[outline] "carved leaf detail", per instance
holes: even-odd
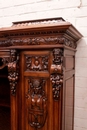
[[[35,56],[31,56],[27,55],[26,57],[25,55],[26,63],[26,70],[33,71],[47,71],[48,69],[48,58],[49,56],[48,55],[42,56],[37,56],[39,55]]]
[[[61,37],[57,36],[56,37],[52,36],[50,37],[42,37],[28,38],[29,37],[24,38],[20,37],[22,38],[15,38],[17,39],[12,38],[11,40],[11,38],[6,40],[0,41],[0,46],[5,47],[5,46],[9,46],[24,45],[38,45],[47,44],[45,45],[54,44],[63,44],[70,47],[75,48],[77,47],[76,43],[74,41],[66,39],[65,37]]]

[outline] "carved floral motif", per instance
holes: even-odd
[[[45,56],[27,56],[29,55],[25,56],[26,62],[26,70],[33,71],[47,71],[48,69],[48,56],[47,55]]]
[[[46,120],[47,114],[47,98],[45,92],[45,82],[47,82],[43,79],[35,79],[29,78],[29,87],[27,95],[26,93],[26,97],[28,100],[29,104],[28,108],[29,118],[29,122],[30,126],[34,127],[35,129],[36,130],[39,128],[42,128],[44,125]]]
[[[10,84],[11,89],[11,93],[14,97],[16,93],[16,87],[18,79],[18,63],[19,57],[16,51],[17,50],[11,50],[10,58],[10,62],[8,64],[8,77]]]
[[[52,84],[53,89],[52,87],[53,92],[53,96],[54,100],[58,100],[60,95],[60,88],[62,87],[63,81],[63,77],[62,76],[57,74],[55,74],[51,75],[51,79],[50,77]]]
[[[44,45],[55,44],[63,44],[70,47],[74,48],[78,47],[77,46],[75,42],[71,40],[71,41],[63,37],[56,36],[54,37],[42,37],[28,38],[29,37],[25,38],[21,38],[13,39],[9,39],[1,41],[0,42],[0,46],[5,47],[5,46],[9,46],[24,45],[39,45],[46,44]]]

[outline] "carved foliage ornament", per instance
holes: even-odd
[[[78,47],[77,46],[75,42],[71,40],[71,41],[63,37],[55,36],[57,37],[43,37],[29,38],[28,37],[26,38],[10,39],[5,40],[1,41],[0,42],[0,46],[4,47],[5,46],[9,46],[24,45],[36,45],[47,44],[45,45],[54,44],[63,44],[70,47],[74,48]]]
[[[48,55],[42,56],[37,56],[39,55],[35,56],[31,56],[27,55],[25,56],[26,64],[26,70],[33,71],[47,71],[48,69],[48,58],[49,56]]]
[[[58,100],[60,95],[60,88],[62,87],[63,83],[63,67],[62,62],[63,64],[63,57],[62,59],[63,55],[63,50],[61,49],[54,49],[53,52],[53,64],[51,66],[51,75],[50,79],[52,83],[53,92],[53,96],[54,100]]]
[[[29,87],[27,95],[26,93],[26,98],[27,98],[29,103],[28,110],[29,118],[29,122],[30,126],[34,127],[35,129],[36,130],[39,128],[42,128],[44,125],[46,120],[47,114],[47,98],[45,92],[45,83],[46,83],[45,79],[37,79],[29,78]]]
[[[10,84],[11,89],[11,93],[14,97],[16,93],[16,88],[18,77],[18,65],[19,55],[18,55],[16,50],[11,50],[10,55],[10,62],[8,64],[8,77]]]

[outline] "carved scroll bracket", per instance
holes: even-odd
[[[16,87],[18,79],[18,74],[19,76],[18,71],[18,67],[19,69],[18,65],[19,55],[18,55],[16,50],[11,50],[10,53],[10,60],[8,64],[8,77],[10,84],[11,89],[11,93],[14,97],[16,93]]]
[[[62,87],[63,83],[63,64],[62,66],[63,60],[63,50],[61,49],[54,49],[53,52],[53,64],[51,65],[50,72],[51,74],[50,79],[52,83],[53,92],[53,96],[54,100],[58,100],[60,95],[60,88]]]

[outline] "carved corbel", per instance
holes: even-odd
[[[8,77],[10,84],[11,89],[11,93],[14,97],[16,93],[16,87],[18,79],[18,74],[19,76],[18,69],[18,65],[19,55],[18,55],[16,50],[11,50],[10,53],[10,62],[8,64]]]
[[[58,100],[60,95],[60,89],[63,85],[63,67],[62,62],[63,64],[63,57],[62,59],[63,55],[63,50],[61,49],[54,49],[53,52],[53,64],[51,65],[50,72],[51,74],[50,79],[52,83],[53,96],[54,100]]]

